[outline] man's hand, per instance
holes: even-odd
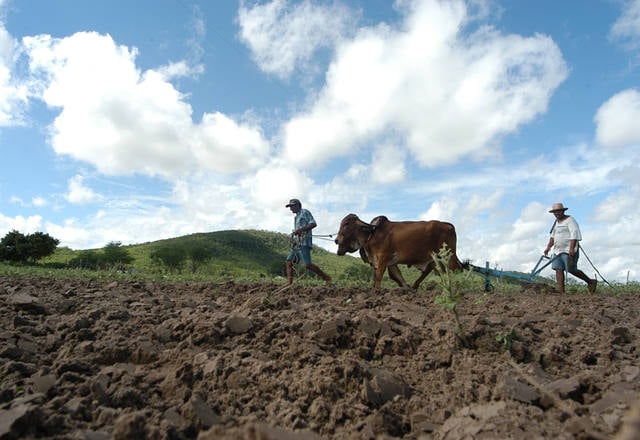
[[[554,245],[555,241],[554,241],[553,237],[551,237],[548,242],[547,246],[543,253],[546,257],[548,253]]]

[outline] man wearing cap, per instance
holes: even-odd
[[[577,268],[577,263],[579,256],[579,247],[578,242],[582,239],[580,230],[576,220],[572,217],[565,214],[565,212],[568,208],[564,207],[562,203],[555,203],[549,211],[554,215],[556,219],[550,232],[551,235],[547,246],[544,252],[545,256],[553,248],[554,253],[557,257],[552,263],[552,268],[556,273],[556,280],[560,293],[564,293],[565,270],[580,279],[586,282],[589,292],[594,293],[596,288],[597,283],[597,279],[591,279],[583,272]]]
[[[311,262],[312,235],[311,230],[317,226],[317,225],[310,211],[302,208],[301,203],[298,199],[291,199],[286,206],[295,214],[294,223],[294,229],[293,233],[299,238],[299,245],[297,249],[292,249],[286,260],[287,285],[291,285],[293,281],[293,261],[297,254],[307,269],[313,271],[323,279],[327,284],[331,282],[331,277],[323,272],[320,268]]]

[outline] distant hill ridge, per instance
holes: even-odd
[[[129,266],[142,269],[157,266],[150,256],[159,249],[169,247],[187,249],[204,249],[209,259],[200,271],[215,275],[223,272],[229,276],[240,274],[244,276],[274,276],[284,272],[284,262],[290,251],[290,235],[271,231],[246,229],[248,230],[229,230],[195,233],[183,236],[137,244],[121,245],[135,260]],[[369,271],[369,266],[362,263],[359,258],[340,257],[314,244],[312,255],[313,262],[327,270],[334,276],[347,272],[356,265],[360,273],[364,272],[362,265]],[[46,261],[52,263],[67,263],[83,252],[91,251],[100,252],[100,249],[88,250],[72,250],[68,248],[60,248]],[[313,241],[318,243],[319,238]]]

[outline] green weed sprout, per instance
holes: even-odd
[[[454,256],[452,251],[445,242],[437,253],[431,253],[435,264],[436,282],[441,293],[434,298],[435,303],[452,312],[455,322],[454,332],[465,347],[469,346],[467,337],[457,309],[458,302],[464,295],[464,287],[469,277],[470,271],[462,278],[456,275],[449,265],[450,259]]]
[[[511,328],[510,332],[502,334],[498,334],[495,338],[497,342],[502,344],[505,350],[511,350],[514,340],[515,340],[519,337],[518,336],[515,331],[515,328]]]

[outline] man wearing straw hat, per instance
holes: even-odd
[[[581,233],[578,224],[574,218],[565,214],[565,212],[568,208],[564,207],[562,203],[555,203],[549,211],[554,215],[556,219],[550,232],[550,238],[547,246],[544,252],[545,256],[552,248],[557,258],[553,261],[552,266],[556,273],[556,279],[559,290],[561,294],[565,293],[564,285],[565,283],[565,270],[580,279],[586,282],[590,293],[594,293],[597,285],[597,279],[591,279],[582,271],[577,268],[577,264],[579,256],[579,246],[578,242],[582,240]]]

